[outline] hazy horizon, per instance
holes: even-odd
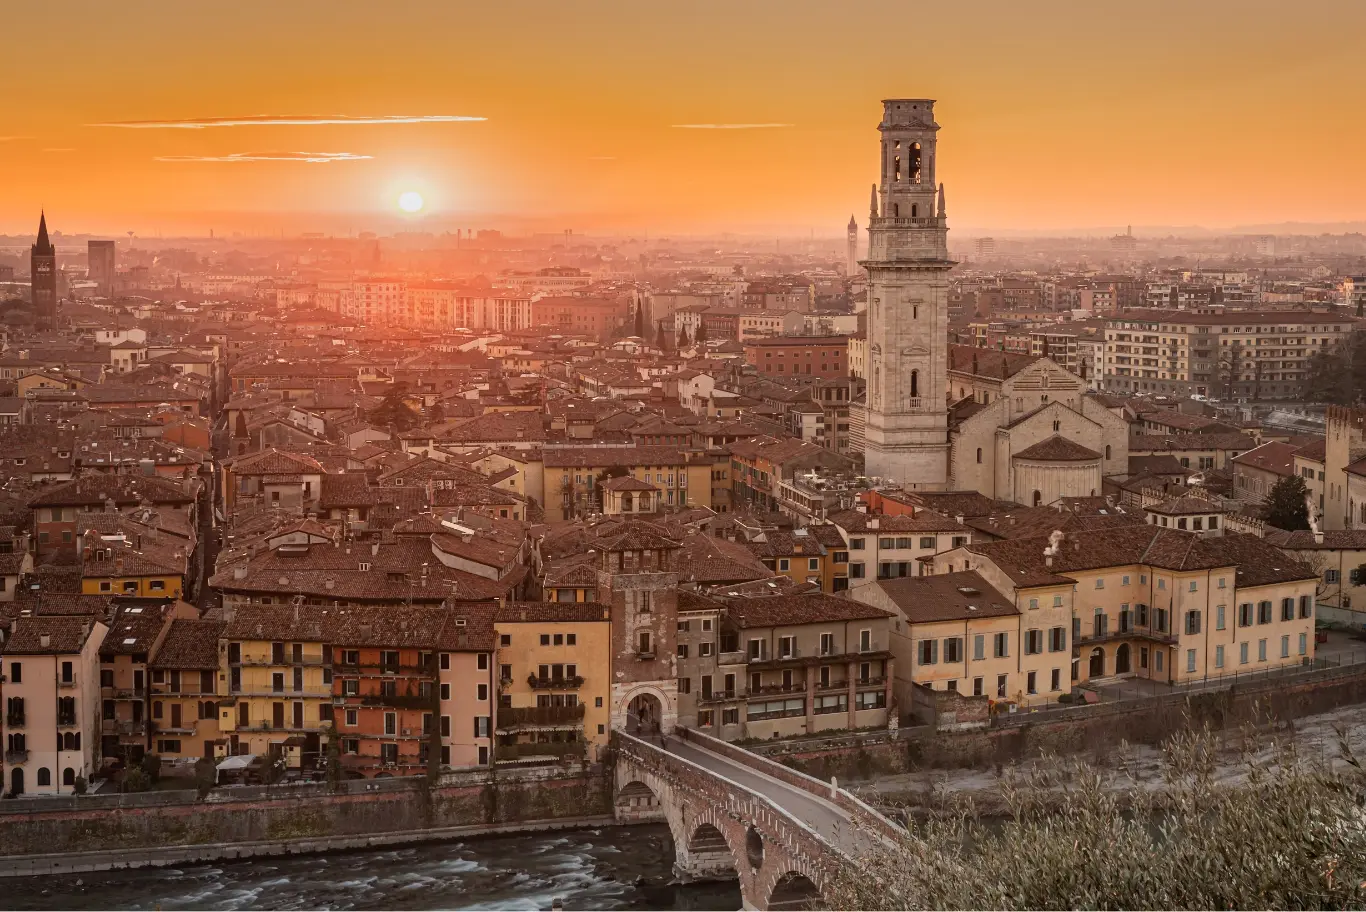
[[[31,233],[43,208],[53,229],[111,235],[392,231],[404,224],[608,234],[835,234],[851,215],[866,221],[868,187],[877,177],[879,99],[898,96],[935,97],[950,227],[960,235],[1069,235],[1105,226],[1186,225],[1205,233],[1279,223],[1350,224],[1366,213],[1360,158],[1366,127],[1357,115],[1366,80],[1355,42],[1366,26],[1366,5],[1338,0],[1304,0],[1291,18],[1269,0],[1154,1],[1137,10],[1047,0],[1027,6],[992,0],[972,7],[911,7],[890,2],[701,3],[669,8],[610,0],[587,7],[530,0],[489,6],[394,0],[390,3],[249,0],[214,8],[148,0],[134,11],[88,0],[28,5],[10,11],[10,70],[23,75],[0,130],[0,166],[10,175],[0,227],[7,234]],[[404,191],[422,194],[424,217],[403,222],[396,201]]]

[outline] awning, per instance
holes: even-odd
[[[257,760],[257,755],[253,754],[240,754],[231,756],[219,762],[216,767],[218,772],[240,770],[245,769],[251,766]]]

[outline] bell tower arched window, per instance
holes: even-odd
[[[915,142],[910,145],[908,159],[908,170],[909,182],[918,184],[922,182],[922,178],[921,147],[919,143]]]
[[[918,382],[918,370],[912,370],[910,374],[910,395],[913,399],[919,397]]]

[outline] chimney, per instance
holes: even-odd
[[[1324,533],[1321,531],[1317,531],[1313,532],[1315,544],[1322,545],[1324,541]]]
[[[1046,567],[1052,568],[1053,563],[1053,556],[1050,554],[1045,554],[1045,561]]]
[[[44,648],[50,647],[51,642],[51,638],[49,634],[40,634],[40,646]]]
[[[875,530],[879,529],[879,524],[880,520],[876,517],[870,517],[867,521],[867,528],[871,530]]]

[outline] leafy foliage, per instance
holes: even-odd
[[[1305,383],[1305,398],[1316,402],[1349,405],[1366,399],[1366,338],[1354,332],[1345,340],[1329,351],[1316,353],[1310,360]]]
[[[381,427],[392,426],[400,431],[405,431],[422,422],[420,416],[403,401],[409,389],[407,383],[395,383],[385,394],[379,405],[370,411],[367,416],[370,422]]]
[[[1279,480],[1272,488],[1265,503],[1264,508],[1267,522],[1278,528],[1290,531],[1306,530],[1310,528],[1306,495],[1306,484],[1301,476],[1288,476]]]
[[[125,770],[121,784],[121,792],[146,792],[152,787],[152,781],[141,767],[133,767]]]
[[[142,759],[140,765],[141,770],[147,777],[150,783],[156,784],[160,778],[162,760],[158,754],[152,753],[146,753]]]
[[[1207,730],[1183,733],[1165,747],[1161,789],[1147,788],[1131,780],[1115,789],[1106,772],[1087,762],[1048,758],[1031,772],[1004,777],[1001,788],[1009,813],[1004,821],[984,822],[975,815],[969,800],[939,796],[929,818],[894,844],[883,844],[839,872],[823,898],[833,908],[889,909],[1190,908],[1349,908],[1366,906],[1366,775],[1345,741],[1339,746],[1346,762],[1335,769],[1324,760],[1307,761],[1290,745],[1274,745],[1269,758],[1245,749],[1237,781],[1222,781],[1216,775],[1217,741]]]

